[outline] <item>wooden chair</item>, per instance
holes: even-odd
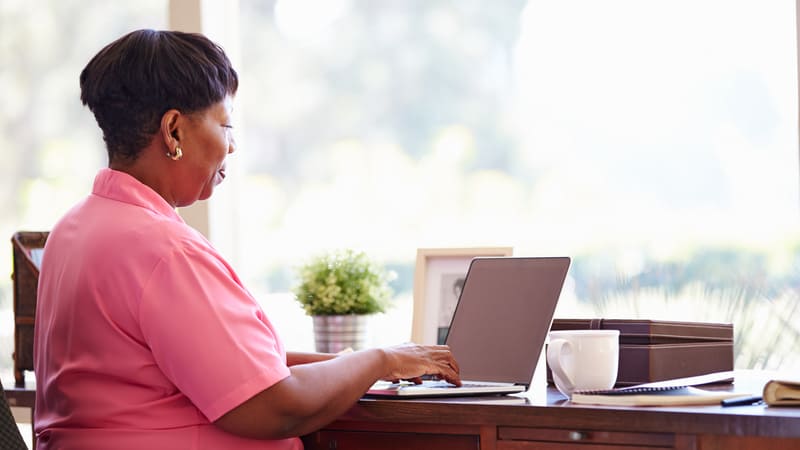
[[[35,404],[35,383],[25,379],[25,371],[33,371],[33,345],[34,327],[39,271],[39,264],[41,253],[49,233],[43,232],[20,231],[14,234],[11,239],[13,254],[13,270],[12,274],[14,307],[14,350],[13,354],[15,385],[4,390],[1,408],[8,405],[31,409],[31,424],[33,429]],[[18,447],[6,447],[0,435],[0,449]],[[33,439],[34,447],[36,440],[34,431]]]
[[[25,371],[33,371],[33,346],[34,324],[39,273],[39,258],[49,233],[41,232],[19,231],[12,236],[13,258],[13,269],[12,278],[13,282],[14,316],[14,351],[13,356],[15,381],[17,386],[25,386]]]

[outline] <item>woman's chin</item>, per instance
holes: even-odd
[[[201,201],[209,199],[212,196],[213,192],[213,188],[209,188],[209,189],[204,190],[201,194],[198,199],[198,201]]]

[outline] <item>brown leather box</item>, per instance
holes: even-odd
[[[733,370],[734,357],[733,352],[733,325],[720,323],[682,322],[633,319],[554,319],[550,330],[594,329],[616,329],[620,331],[620,358],[617,385],[622,386],[686,377]],[[548,382],[552,384],[552,376],[548,366],[547,373]]]

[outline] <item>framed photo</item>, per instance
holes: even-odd
[[[421,248],[417,250],[414,278],[413,299],[414,303],[411,340],[416,343],[429,345],[443,343],[449,329],[449,324],[458,301],[471,260],[479,256],[510,256],[514,253],[511,247],[477,247],[473,248]]]

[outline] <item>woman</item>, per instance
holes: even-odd
[[[91,195],[68,212],[50,232],[41,266],[35,338],[35,370],[38,384],[35,420],[39,448],[135,448],[282,449],[303,447],[297,436],[316,430],[347,410],[377,379],[415,379],[429,373],[460,385],[456,362],[446,347],[407,345],[361,351],[339,356],[286,353],[270,322],[228,264],[201,235],[186,225],[174,209],[211,197],[214,187],[225,179],[225,158],[236,149],[231,133],[231,104],[239,80],[223,50],[201,35],[139,29],[102,48],[80,74],[81,99],[94,114],[106,143],[110,165],[97,174]]]

